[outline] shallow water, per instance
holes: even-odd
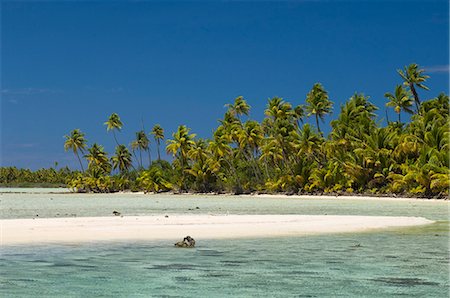
[[[227,296],[254,297],[449,297],[449,251],[448,202],[410,201],[386,201],[295,199],[288,198],[270,199],[195,196],[191,197],[167,196],[51,194],[1,194],[1,218],[28,218],[38,213],[43,217],[57,217],[64,213],[80,216],[109,216],[114,209],[130,215],[168,213],[303,214],[343,214],[420,216],[439,221],[435,224],[419,227],[387,230],[377,232],[285,238],[220,240],[197,240],[197,249],[175,249],[171,241],[145,242],[110,242],[73,245],[5,246],[0,249],[0,297],[112,297],[144,297],[153,296],[176,297],[223,297]]]
[[[119,211],[124,215],[145,215],[170,213],[193,214],[274,214],[345,215],[416,216],[420,216],[435,220],[448,220],[450,201],[406,200],[363,200],[358,198],[345,200],[335,199],[301,199],[289,197],[270,198],[254,197],[242,197],[230,195],[166,195],[147,195],[130,193],[122,194],[87,194],[65,193],[45,193],[45,189],[38,191],[28,190],[29,193],[21,193],[19,188],[16,193],[2,193],[0,188],[0,219],[15,218],[51,217],[86,216],[111,216],[114,210]]]

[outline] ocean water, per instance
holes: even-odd
[[[438,221],[427,226],[362,233],[335,234],[315,236],[254,239],[210,240],[196,239],[197,247],[193,249],[176,249],[171,241],[107,242],[59,245],[7,246],[0,247],[0,297],[258,297],[449,297],[449,202],[402,201],[332,200],[279,198],[261,199],[226,196],[146,196],[129,194],[117,195],[94,195],[34,193],[4,193],[0,195],[1,218],[29,218],[38,214],[43,217],[76,216],[109,216],[113,209],[129,215],[168,213],[308,214],[344,214],[421,216]]]

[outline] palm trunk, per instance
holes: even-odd
[[[185,177],[184,162],[184,158],[182,153],[180,151],[181,165],[181,171],[182,179],[181,192],[182,192],[186,190]]]
[[[162,160],[160,158],[160,142],[158,138],[157,145],[157,149],[158,157],[158,161]]]
[[[270,179],[270,177],[268,169],[268,162],[264,162],[265,167],[266,177],[267,179],[265,180]]]
[[[236,169],[233,164],[229,160],[224,157],[224,159],[228,164],[233,173],[234,174],[237,185],[237,189],[236,194],[238,194],[242,192],[242,188],[239,177],[238,177]]]
[[[116,137],[115,130],[113,130],[113,135],[116,143],[119,147],[119,145],[118,141]]]
[[[415,104],[417,112],[418,113],[419,113],[419,109],[421,102],[420,104],[420,100],[416,91],[413,83],[410,83],[409,86],[415,100]]]
[[[152,162],[150,149],[148,147],[147,150],[149,161],[149,169],[151,166]]]
[[[250,156],[246,156],[245,153],[243,154],[245,155],[248,161],[252,166],[253,171],[258,181],[260,181],[260,176],[258,172],[256,159],[252,153],[250,149],[250,152],[247,154]]]
[[[399,114],[401,114],[399,111],[398,116],[398,120],[400,124],[401,122],[401,115]]]
[[[75,152],[81,167],[82,171],[83,173],[84,171],[84,167],[83,166],[79,155],[78,152]]]
[[[137,163],[139,163],[139,161],[136,154],[135,150],[132,149],[132,154]],[[134,167],[133,165],[133,169],[136,169]]]
[[[322,134],[321,130],[320,129],[318,118],[318,116],[319,115],[315,114],[316,123],[317,127],[319,133]]]

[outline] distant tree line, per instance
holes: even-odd
[[[417,64],[411,64],[398,72],[404,83],[395,87],[393,92],[385,94],[386,106],[392,108],[398,116],[396,121],[387,121],[387,126],[380,126],[375,113],[378,109],[364,94],[356,93],[340,106],[338,117],[330,123],[330,133],[324,137],[321,125],[326,115],[333,111],[333,103],[324,87],[319,83],[315,84],[305,98],[304,104],[294,105],[276,96],[268,100],[264,119],[260,122],[253,120],[249,117],[250,107],[243,97],[237,97],[234,102],[226,105],[227,109],[210,139],[197,138],[186,125],[181,125],[166,142],[166,152],[174,157],[171,163],[161,160],[160,147],[165,139],[163,127],[155,125],[149,134],[143,130],[136,132],[136,138],[127,146],[118,142],[117,136],[123,125],[118,114],[113,113],[105,123],[107,131],[112,131],[116,146],[114,154],[110,155],[97,142],[88,147],[84,132],[76,129],[66,136],[65,149],[73,152],[79,162],[81,171],[69,177],[67,185],[75,191],[86,192],[109,192],[123,190],[154,192],[168,191],[185,192],[228,192],[237,193],[260,192],[300,194],[328,193],[343,194],[354,193],[377,194],[397,194],[426,197],[447,197],[450,184],[450,171],[449,140],[450,136],[449,97],[443,93],[426,101],[419,98],[417,88],[429,90],[425,84],[428,77]],[[152,163],[149,148],[152,137],[157,145],[158,157]],[[147,168],[142,161],[142,154],[147,154],[150,164]],[[410,121],[402,122],[401,115],[410,114]],[[315,126],[303,121],[310,117],[314,118]]]
[[[19,169],[15,167],[0,167],[0,186],[3,187],[66,187],[68,181],[75,177],[78,171],[71,171],[67,166],[56,171],[54,168],[44,169],[44,168],[34,171],[27,169]]]

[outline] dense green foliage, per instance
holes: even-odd
[[[112,129],[117,146],[112,158],[96,143],[87,148],[83,133],[75,129],[66,138],[65,149],[71,149],[77,158],[83,153],[88,165],[85,172],[80,161],[82,171],[68,181],[68,186],[78,191],[108,192],[128,189],[155,192],[165,191],[230,192],[337,193],[399,194],[426,197],[447,197],[450,184],[450,171],[449,140],[450,136],[449,97],[443,93],[429,100],[420,100],[415,87],[429,90],[424,84],[428,78],[416,64],[411,64],[398,72],[404,81],[402,85],[397,85],[393,93],[386,92],[386,108],[393,108],[399,119],[382,127],[375,114],[378,109],[366,96],[357,93],[350,97],[340,108],[336,119],[331,122],[328,136],[323,135],[320,123],[333,109],[333,104],[323,86],[317,82],[306,96],[304,104],[294,106],[278,97],[269,98],[263,121],[259,122],[249,118],[250,107],[243,97],[236,98],[233,103],[226,105],[227,109],[210,139],[197,138],[186,125],[181,125],[166,143],[166,151],[174,157],[172,163],[160,159],[160,146],[164,139],[164,129],[156,124],[148,135],[142,130],[137,133],[130,149],[118,143],[115,131],[120,131],[123,124],[117,114],[112,114],[106,123],[108,131]],[[151,134],[158,148],[158,158],[146,170],[142,162],[142,151],[149,153]],[[401,113],[411,114],[409,122],[401,123]],[[315,126],[304,122],[308,116],[313,118]]]
[[[67,167],[56,170],[52,168],[48,169],[40,169],[36,171],[32,171],[28,169],[18,169],[15,167],[0,167],[0,186],[5,187],[65,187],[68,181],[69,181],[76,176],[78,172],[73,172]]]

